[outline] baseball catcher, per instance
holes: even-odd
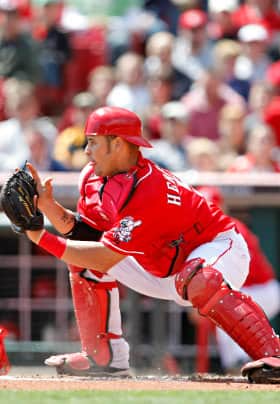
[[[90,162],[80,181],[79,217],[58,203],[52,196],[51,180],[42,181],[35,168],[28,164],[38,190],[38,207],[64,237],[58,236],[43,229],[27,229],[26,234],[30,240],[69,265],[73,297],[82,346],[82,353],[51,356],[45,363],[56,368],[62,374],[95,375],[100,371],[120,373],[129,371],[129,347],[122,335],[119,304],[115,280],[142,294],[156,298],[173,301],[182,306],[192,306],[226,332],[254,360],[243,367],[242,372],[253,382],[279,383],[280,353],[280,341],[261,308],[254,301],[240,290],[248,275],[250,258],[247,245],[231,218],[191,187],[179,180],[173,173],[162,169],[142,155],[139,147],[151,147],[150,143],[142,136],[141,121],[135,113],[122,108],[112,107],[102,107],[89,114],[85,130],[88,141],[85,151]],[[89,230],[95,228],[98,232],[94,238]],[[31,216],[38,216],[34,204]]]
[[[10,177],[2,187],[0,195],[0,202],[3,210],[11,222],[11,226],[14,231],[19,234],[23,233],[27,230],[38,230],[43,228],[43,214],[36,208],[34,199],[38,194],[36,187],[36,184],[33,178],[28,172],[25,165],[24,168],[16,170]]]

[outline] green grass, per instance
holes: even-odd
[[[76,404],[83,404],[87,403],[94,404],[172,404],[268,404],[275,404],[279,402],[279,391],[270,392],[258,391],[205,391],[201,392],[197,391],[137,391],[133,392],[117,391],[78,391],[74,390],[72,391],[47,391],[49,392],[33,391],[0,391],[0,403],[19,404],[55,404],[59,403]]]

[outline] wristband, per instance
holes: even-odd
[[[67,240],[61,237],[48,232],[49,231],[44,231],[44,232],[38,244],[39,246],[52,255],[59,259],[62,257],[66,249],[67,245]]]

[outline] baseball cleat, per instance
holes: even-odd
[[[116,377],[129,378],[133,377],[132,373],[130,369],[124,369],[112,367],[105,367],[97,366],[89,356],[84,352],[79,352],[77,353],[72,353],[68,354],[56,355],[50,357],[46,359],[44,363],[48,366],[55,367],[58,375],[63,376],[95,377]]]
[[[280,384],[280,356],[275,357],[268,357],[262,358],[258,360],[250,362],[244,365],[241,370],[243,376],[247,376],[250,383],[263,384]]]

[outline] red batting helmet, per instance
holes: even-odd
[[[136,145],[146,147],[152,147],[152,145],[145,139],[142,136],[141,120],[135,113],[126,109],[117,107],[101,107],[92,112],[88,117],[85,128],[85,133],[87,136],[102,135],[113,135],[121,137],[127,141]]]

